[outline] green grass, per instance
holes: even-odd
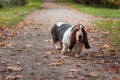
[[[120,48],[120,19],[119,21],[115,20],[102,20],[94,22],[96,23],[98,27],[104,31],[109,31],[109,35],[105,36],[107,37],[108,40],[109,38],[109,42],[110,41],[112,45],[119,46]]]
[[[22,21],[24,16],[23,15],[29,12],[38,8],[40,8],[41,1],[40,0],[38,1],[39,0],[36,1],[30,0],[29,3],[24,6],[18,6],[12,7],[8,7],[1,9],[0,10],[0,26],[4,26],[9,28],[13,27],[11,26],[17,24],[17,22]]]
[[[83,13],[92,15],[98,17],[107,18],[105,17],[109,18],[107,17],[112,18],[114,17],[115,18],[120,18],[120,10],[118,9],[112,9],[108,8],[96,7],[87,6],[79,4],[73,3],[72,2],[66,3],[64,2],[63,4],[70,6],[77,9],[78,10]]]

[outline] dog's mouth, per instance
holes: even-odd
[[[76,44],[79,45],[82,43],[82,36],[79,36],[78,40],[77,40]]]
[[[83,43],[81,41],[77,40],[76,45],[81,45]]]

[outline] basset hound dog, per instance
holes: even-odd
[[[60,52],[63,54],[65,54],[67,52],[72,51],[75,55],[76,58],[80,53],[84,45],[86,49],[89,49],[90,47],[88,40],[86,30],[85,32],[85,28],[82,24],[78,24],[73,26],[69,24],[63,22],[59,22],[55,24],[54,24],[51,30],[51,31],[53,42],[54,49],[55,48],[62,51]]]

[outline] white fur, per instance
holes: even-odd
[[[82,31],[81,29],[84,27],[80,25],[79,27],[81,28],[76,34],[76,39],[79,40],[79,36],[78,38],[79,35],[83,36],[83,32]],[[83,39],[83,38],[82,36],[82,41]]]
[[[71,28],[68,28],[66,32],[64,34],[62,41],[63,45],[62,54],[65,54],[63,53],[68,52],[68,48],[70,44],[71,31],[71,29],[74,27],[69,27]]]
[[[57,25],[58,26],[60,27],[63,23],[64,25],[64,22],[58,22]]]

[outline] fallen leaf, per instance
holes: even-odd
[[[7,63],[6,66],[11,66],[11,64]]]
[[[79,70],[75,69],[71,69],[68,71],[73,72],[77,72]]]
[[[105,35],[108,35],[109,33],[109,31],[107,31],[102,33]]]
[[[5,43],[4,42],[0,42],[0,46],[5,46]]]
[[[0,36],[4,35],[2,34],[4,33],[0,32]]]
[[[67,78],[77,78],[77,76],[73,75],[68,75]]]
[[[24,49],[18,48],[14,50],[18,51],[22,51]]]
[[[61,62],[53,62],[47,65],[51,66],[62,66],[64,64]]]
[[[17,65],[20,65],[22,63],[18,62],[17,61]]]
[[[23,68],[19,66],[8,66],[7,69],[13,71],[19,71],[23,70]]]
[[[119,76],[114,80],[120,80],[120,76]]]
[[[48,54],[55,54],[51,51],[47,51],[46,54],[50,55]]]
[[[91,29],[89,28],[84,29],[86,30],[86,32],[90,33],[91,31]]]
[[[2,76],[1,78],[0,76],[0,80],[3,80]]]
[[[33,46],[30,44],[25,45],[29,48]]]
[[[110,46],[107,44],[105,44],[101,47],[103,48],[107,48],[107,50]]]
[[[43,77],[40,77],[40,80],[49,80]]]
[[[92,53],[88,53],[88,57],[94,57],[94,54]]]
[[[98,64],[102,64],[105,63],[105,60],[98,60],[97,62]]]
[[[112,62],[114,60],[112,60],[108,59],[110,60],[105,60],[105,62]]]
[[[35,63],[34,65],[36,66],[40,66],[40,63]]]
[[[23,79],[24,78],[23,75],[9,75],[4,79],[7,80],[12,80],[19,79]]]
[[[81,18],[80,22],[84,22],[86,20],[82,20]]]
[[[98,77],[99,73],[98,75],[98,72],[91,72],[87,74],[84,76],[96,77]]]
[[[64,59],[69,58],[69,56],[63,55],[60,57]]]
[[[111,48],[113,49],[109,49],[109,52],[116,52],[115,49]]]
[[[118,69],[116,68],[108,68],[107,71],[112,74],[115,73],[119,72],[118,71]]]
[[[81,65],[77,64],[76,67],[81,67]]]

